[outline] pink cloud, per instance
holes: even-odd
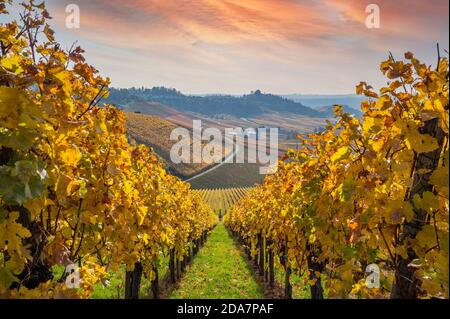
[[[312,86],[322,85],[336,91],[348,86],[347,92],[352,92],[354,84],[360,80],[369,80],[369,70],[376,74],[378,64],[391,50],[398,54],[408,50],[419,51],[429,60],[435,61],[433,48],[437,41],[448,47],[448,0],[415,1],[411,0],[253,0],[62,0],[48,0],[55,22],[55,28],[70,37],[82,40],[95,55],[99,63],[112,73],[119,73],[118,81],[125,86],[131,81],[122,81],[126,63],[134,70],[152,70],[150,75],[145,74],[145,79],[152,79],[157,85],[160,78],[166,79],[169,86],[199,87],[200,92],[220,80],[216,87],[229,87],[229,91],[236,91],[240,84],[246,91],[253,81],[255,86],[271,85],[280,88],[286,87],[286,91],[294,91],[296,83],[310,90]],[[64,28],[64,6],[69,3],[76,3],[80,6],[82,28],[78,30],[68,30]],[[376,2],[381,8],[381,30],[368,30],[364,23],[366,17],[365,8],[369,2]]]

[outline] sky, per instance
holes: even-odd
[[[110,77],[114,87],[143,87],[163,86],[175,88],[185,93],[198,94],[214,93],[231,94],[243,94],[257,89],[276,94],[342,94],[353,93],[356,84],[363,80],[378,88],[387,82],[379,70],[379,63],[387,58],[389,50],[400,59],[406,51],[412,51],[420,59],[429,64],[435,64],[437,59],[436,46],[438,41],[445,50],[449,48],[449,0],[441,0],[209,0],[46,0],[47,8],[53,18],[51,23],[56,32],[56,38],[68,49],[75,40],[86,50],[86,60],[100,70],[102,75]],[[70,29],[65,26],[66,15],[65,8],[70,2],[80,7],[80,29]],[[380,28],[366,28],[366,6],[371,3],[377,4],[380,9]]]

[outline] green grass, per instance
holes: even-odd
[[[233,240],[228,233],[223,224],[219,224],[210,235],[207,242],[195,258],[193,263],[187,271],[186,275],[182,279],[177,289],[173,291],[169,298],[176,299],[253,299],[264,298],[263,290],[257,282],[250,267],[241,251],[236,246]]]
[[[292,294],[294,299],[310,299],[311,297],[310,291],[308,286],[304,284],[305,280],[304,279],[305,273],[302,277],[293,272],[290,280],[292,287]],[[275,267],[275,280],[280,286],[284,288],[285,278],[285,274],[284,270],[280,264]]]
[[[124,294],[125,286],[124,288],[125,278],[125,270],[122,271],[116,272],[114,273],[110,273],[108,277],[109,284],[105,287],[101,282],[95,285],[93,293],[91,297],[93,299],[124,299]]]
[[[93,288],[91,299],[124,299],[125,293],[125,266],[122,266],[118,272],[109,272],[105,282],[107,282],[106,286],[101,282],[97,283]],[[140,299],[149,299],[153,298],[151,292],[151,281],[143,275],[141,279]],[[162,284],[165,276],[168,270],[168,257],[162,255],[159,270],[160,287]],[[52,270],[55,282],[61,277],[64,271],[64,266],[57,265],[52,267]]]
[[[101,282],[95,285],[91,296],[89,297],[92,299],[124,299],[125,272],[125,268],[123,266],[120,271],[116,272],[110,272],[107,277],[108,285],[104,286]],[[58,265],[52,267],[53,277],[54,275],[54,281],[57,281],[62,275],[64,271],[64,266]],[[143,278],[144,284],[145,282],[145,278]],[[141,295],[143,292],[141,289]]]
[[[123,299],[125,295],[125,267],[121,267],[123,268],[118,272],[114,272],[110,273],[108,279],[109,283],[106,287],[102,283],[98,283],[94,288],[93,293],[91,297],[93,299]],[[141,279],[140,298],[143,299],[149,299],[153,298],[151,292],[151,281],[143,275]],[[168,269],[168,257],[162,256],[161,259],[161,263],[159,269],[159,281],[161,286],[164,278]]]
[[[301,276],[293,271],[290,281],[292,286],[292,294],[294,299],[311,299],[311,295],[310,288],[306,281],[307,272],[305,271]],[[285,273],[281,265],[277,264],[275,268],[275,280],[280,286],[284,288]],[[326,276],[322,275],[322,286],[324,289],[324,298],[328,298],[328,289],[324,286],[325,281],[325,277]]]

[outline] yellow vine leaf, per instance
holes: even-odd
[[[346,146],[340,148],[331,156],[331,160],[333,164],[334,163],[344,160],[350,156],[351,152],[350,148]]]

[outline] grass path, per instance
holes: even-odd
[[[254,298],[252,299],[264,298],[263,290],[255,279],[252,271],[241,251],[237,247],[222,223],[213,230],[206,243],[195,258],[193,263],[187,271],[176,289],[171,293],[170,298],[177,299],[181,298],[192,299],[241,299]]]

